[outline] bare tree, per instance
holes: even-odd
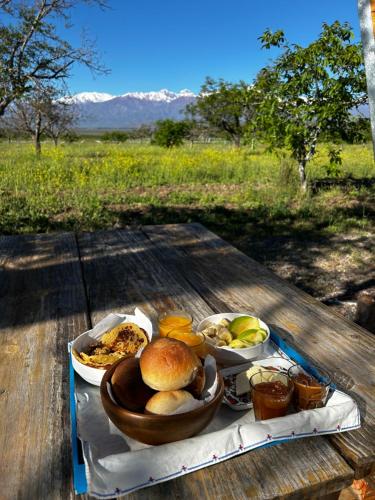
[[[77,118],[77,116],[71,104],[64,100],[55,100],[49,99],[45,104],[43,113],[44,129],[45,135],[51,138],[57,147],[60,138],[65,134],[70,132]]]
[[[0,118],[0,138],[3,138],[7,139],[8,143],[12,143],[11,142],[13,138],[17,137],[17,132],[14,127],[12,121],[6,116],[4,116]]]
[[[69,130],[74,122],[75,116],[71,106],[67,100],[58,99],[59,92],[52,87],[39,87],[31,94],[14,102],[9,109],[3,119],[7,124],[9,129],[16,131],[19,134],[24,134],[32,137],[37,155],[41,154],[41,139],[43,134],[52,138],[56,146],[61,135]]]
[[[19,99],[18,101],[14,102],[7,116],[8,123],[11,123],[12,128],[19,134],[24,134],[32,137],[37,155],[41,154],[41,136],[44,131],[43,116],[43,104],[38,97],[34,96],[27,99]]]
[[[57,35],[56,24],[57,19],[63,19],[67,29],[71,26],[69,22],[69,13],[75,5],[82,3],[105,6],[105,0],[32,0],[16,1],[0,0],[0,9],[6,13],[7,24],[0,23],[0,115],[1,117],[11,102],[32,91],[35,86],[43,85],[60,80],[66,79],[73,64],[80,63],[97,72],[106,72],[105,68],[99,63],[93,45],[87,38],[83,39],[80,47],[74,47],[68,42]]]

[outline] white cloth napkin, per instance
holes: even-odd
[[[197,436],[181,441],[158,446],[151,446],[140,443],[122,434],[108,419],[103,409],[98,388],[83,381],[80,377],[76,377],[75,390],[77,413],[78,434],[82,442],[88,488],[88,493],[99,498],[119,497],[136,490],[150,486],[208,466],[272,442],[309,436],[342,432],[360,427],[360,416],[357,405],[351,397],[338,390],[334,391],[325,408],[306,411],[266,421],[255,421],[253,410],[236,412],[223,405],[209,426]],[[281,356],[275,345],[268,350],[268,356]]]

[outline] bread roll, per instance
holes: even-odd
[[[155,392],[143,382],[139,366],[139,359],[135,358],[126,358],[116,366],[111,378],[112,393],[119,405],[130,411],[137,412],[143,412],[147,402]]]
[[[200,360],[192,350],[185,344],[179,340],[166,338],[160,338],[146,346],[141,355],[140,360],[140,365],[143,381],[150,387],[158,391],[171,391],[181,389],[191,383],[194,379],[201,364]]]
[[[160,415],[169,415],[175,413],[177,409],[190,400],[194,399],[192,395],[188,392],[183,390],[176,390],[174,391],[170,391],[158,392],[151,397],[147,403],[145,408],[145,412],[148,413]]]

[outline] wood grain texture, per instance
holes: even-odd
[[[72,234],[0,237],[0,351],[1,355],[0,372],[0,441],[1,499],[73,499],[70,438],[67,341],[87,329],[86,304],[75,238]]]
[[[345,487],[348,482],[348,466],[342,458],[329,446],[328,442],[322,439],[310,438],[277,445],[267,448],[254,450],[246,454],[201,470],[183,477],[136,492],[128,496],[129,500],[155,500],[168,497],[186,499],[200,498],[209,499],[233,499],[233,500],[286,498],[291,499],[307,499],[320,498]]]
[[[357,477],[362,477],[374,470],[375,456],[375,336],[330,310],[310,296],[289,284],[212,233],[199,224],[186,225],[148,226],[144,230],[158,250],[160,259],[187,279],[216,312],[230,311],[251,311],[269,323],[283,337],[318,365],[331,371],[337,384],[355,398],[361,411],[362,427],[354,431],[330,436],[330,440],[355,470]]]
[[[162,266],[160,261],[157,257],[155,249],[145,234],[140,231],[106,231],[79,235],[78,239],[92,322],[94,325],[110,312],[133,313],[135,307],[141,307],[149,316],[156,327],[157,317],[160,312],[170,309],[183,308],[195,317],[208,316],[212,310],[200,296],[181,275],[175,276],[167,266]]]
[[[189,265],[181,272],[176,263],[178,256],[163,235],[155,242],[140,230],[119,230],[79,235],[78,239],[92,323],[96,323],[110,312],[132,312],[135,306],[140,306],[155,320],[158,313],[167,308],[180,307],[187,309],[197,321],[218,309],[228,310],[225,295],[217,299],[203,281],[197,286],[192,286]],[[302,440],[262,450],[257,450],[220,464],[131,495],[130,498],[164,498],[168,495],[174,498],[273,498],[286,496],[310,498],[339,490],[351,482],[353,471],[325,439],[318,437],[313,440]],[[172,262],[172,253],[176,254]]]

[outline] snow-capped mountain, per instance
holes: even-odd
[[[107,93],[89,92],[83,92],[75,95],[70,98],[66,99],[74,103],[81,104],[81,103],[94,102],[104,102],[114,98],[115,96]]]
[[[166,89],[163,89],[157,92],[141,92],[125,93],[120,97],[130,97],[139,99],[144,100],[153,101],[157,101],[170,102],[181,97],[195,97],[194,93],[187,89],[182,90],[177,93],[172,92]]]
[[[187,105],[195,101],[196,97],[194,93],[186,89],[182,90],[177,93],[165,89],[155,92],[132,92],[117,96],[105,93],[89,92],[83,92],[66,99],[73,104],[77,111],[79,117],[78,126],[84,128],[128,128],[137,127],[143,124],[151,124],[157,120],[169,118],[176,120],[184,119],[184,111]]]

